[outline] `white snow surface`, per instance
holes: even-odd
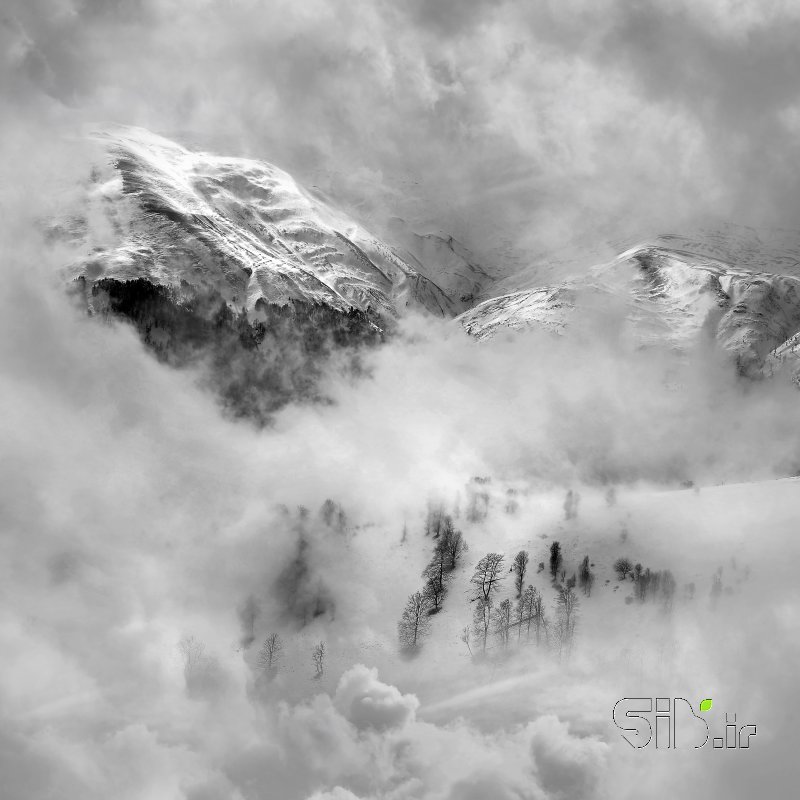
[[[85,255],[67,269],[69,278],[129,280],[139,278],[178,289],[212,290],[236,308],[252,311],[261,303],[284,304],[293,300],[327,305],[344,312],[352,308],[392,317],[414,307],[446,317],[456,316],[466,331],[481,340],[506,330],[542,327],[557,334],[580,327],[591,336],[593,324],[623,324],[642,345],[662,343],[681,351],[712,342],[733,356],[746,374],[761,375],[786,370],[800,383],[800,232],[762,231],[729,225],[661,236],[645,241],[619,240],[621,254],[609,260],[538,263],[502,280],[494,268],[477,262],[465,245],[441,232],[419,234],[398,218],[391,221],[386,232],[391,244],[371,234],[321,195],[301,187],[290,174],[267,162],[195,152],[141,128],[115,127],[98,134],[115,163],[111,173],[97,172],[87,190],[85,217],[61,223],[82,241]],[[572,277],[539,286],[537,276],[571,273]],[[87,220],[103,219],[106,235],[100,239]]]
[[[788,360],[798,361],[796,335],[800,330],[800,271],[797,258],[800,248],[771,249],[748,237],[740,239],[723,231],[693,237],[663,236],[656,243],[637,243],[612,260],[591,266],[583,275],[546,287],[523,288],[488,299],[461,315],[458,320],[471,335],[484,340],[506,329],[541,327],[560,333],[579,323],[589,309],[595,312],[594,319],[603,319],[603,312],[620,311],[625,325],[640,344],[665,343],[681,351],[712,342],[734,356],[747,373],[771,372]]]
[[[156,284],[213,289],[234,306],[251,311],[261,302],[281,304],[294,300],[329,305],[343,311],[353,308],[393,316],[408,307],[422,307],[440,316],[453,316],[459,309],[436,284],[396,254],[393,250],[325,200],[302,187],[289,174],[266,162],[193,152],[156,134],[137,128],[113,128],[97,135],[107,146],[117,170],[105,180],[96,180],[88,193],[89,214],[100,212],[113,232],[109,242],[86,241],[87,257],[70,267],[71,277],[85,276],[87,280],[144,278]]]

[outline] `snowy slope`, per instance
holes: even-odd
[[[120,128],[100,135],[114,160],[115,173],[97,178],[87,197],[87,214],[104,216],[116,235],[99,245],[87,239],[87,257],[71,267],[71,277],[83,276],[88,280],[141,278],[159,285],[213,291],[237,309],[253,310],[262,303],[283,305],[290,301],[325,305],[343,312],[353,308],[379,316],[394,315],[408,307],[421,307],[438,315],[452,316],[458,309],[436,285],[394,253],[392,249],[345,215],[301,187],[285,172],[265,162],[193,152],[143,129]]]
[[[532,276],[549,274],[541,264],[501,280],[452,237],[432,233],[418,234],[399,218],[390,222],[384,242],[318,195],[305,190],[289,174],[266,162],[196,153],[143,129],[119,128],[99,135],[113,160],[113,170],[93,174],[82,213],[59,226],[82,244],[84,255],[68,268],[69,279],[84,278],[89,307],[104,308],[105,297],[88,290],[109,279],[119,282],[141,279],[155,286],[170,288],[185,308],[213,310],[221,301],[255,319],[266,306],[283,307],[290,303],[342,313],[361,312],[378,325],[412,307],[447,317],[458,315],[465,330],[480,339],[504,330],[536,326],[560,333],[588,314],[623,318],[641,344],[666,343],[682,350],[710,340],[732,355],[745,374],[773,373],[784,368],[800,376],[800,348],[793,337],[800,331],[800,235],[791,231],[762,232],[730,225],[620,245],[624,251],[617,257],[588,264],[579,260],[557,264],[562,276],[571,264],[575,277],[541,287]],[[103,220],[105,233],[100,239],[88,220]],[[490,292],[495,295],[471,307]]]
[[[705,341],[713,341],[736,359],[744,373],[758,374],[776,347],[785,358],[795,351],[783,345],[800,330],[800,273],[794,249],[760,250],[752,241],[718,233],[704,238],[662,237],[655,243],[637,244],[610,261],[592,266],[585,274],[550,287],[524,288],[486,300],[458,318],[467,331],[478,338],[488,338],[505,328],[518,329],[535,325],[560,332],[580,319],[583,312],[591,308],[596,311],[622,309],[625,322],[642,345],[664,342],[679,349],[687,349]]]
[[[490,268],[478,264],[475,258],[465,246],[451,236],[443,236],[433,233],[420,234],[411,229],[404,220],[394,216],[389,223],[389,236],[396,245],[395,249],[405,262],[412,264],[420,272],[436,282],[454,302],[460,311],[467,311],[496,279]]]

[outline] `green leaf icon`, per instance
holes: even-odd
[[[699,708],[700,712],[704,712],[710,710],[713,704],[711,698],[701,700]]]

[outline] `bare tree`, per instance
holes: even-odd
[[[517,611],[517,615],[519,623],[519,631],[521,636],[522,624],[526,622],[526,641],[530,636],[530,629],[532,621],[534,605],[534,601],[538,593],[537,589],[533,585],[529,584],[520,598],[518,602]]]
[[[347,524],[347,517],[341,505],[329,498],[325,500],[320,509],[320,514],[326,526],[341,534],[346,532]]]
[[[640,572],[636,578],[634,590],[635,596],[640,602],[644,602],[646,599],[651,585],[652,577],[652,573],[649,567]]]
[[[559,655],[566,646],[569,653],[573,641],[579,602],[578,597],[573,588],[568,586],[564,586],[559,589],[557,600],[557,629],[559,636]]]
[[[432,603],[432,614],[439,611],[446,593],[449,574],[455,567],[466,548],[466,543],[460,531],[454,529],[450,516],[441,517],[438,532],[434,534],[437,538],[432,559],[423,572],[426,581],[424,593]]]
[[[559,591],[557,598],[557,603],[559,611],[566,619],[568,631],[573,629],[577,610],[579,603],[579,599],[573,588],[574,587],[564,586]]]
[[[488,491],[477,488],[491,483],[491,478],[474,477],[467,488],[468,498],[468,502],[466,514],[467,518],[470,522],[480,522],[484,520],[488,513],[490,497]]]
[[[548,622],[543,598],[540,592],[534,589],[531,605],[531,618],[535,626],[536,632],[536,641],[538,646],[540,643],[541,632],[544,631],[547,637],[548,626]]]
[[[283,643],[277,633],[271,633],[264,641],[259,652],[258,660],[260,668],[269,674],[274,675],[277,671],[283,650]]]
[[[439,604],[443,598],[446,591],[446,583],[448,579],[449,556],[445,549],[440,546],[444,540],[440,538],[437,542],[432,559],[423,572],[423,576],[428,583],[433,582],[437,597],[435,609],[438,610]],[[426,582],[426,591],[428,587]]]
[[[527,618],[527,604],[524,592],[517,601],[515,608],[515,620],[514,624],[517,628],[517,641],[521,641],[521,634]]]
[[[485,604],[489,603],[494,593],[498,590],[503,579],[502,568],[504,555],[496,553],[489,553],[480,560],[476,566],[470,582],[475,586],[475,598]]]
[[[438,536],[442,517],[444,513],[442,505],[429,499],[425,527],[425,536],[429,535]]]
[[[554,541],[550,547],[550,570],[553,580],[555,580],[561,567],[563,559],[561,551],[561,547],[559,541]]]
[[[515,585],[517,593],[517,597],[521,597],[523,589],[525,576],[529,560],[529,553],[524,550],[520,550],[515,557],[512,568],[515,574]]]
[[[418,649],[422,638],[429,630],[430,622],[428,616],[428,611],[430,607],[430,600],[426,595],[418,591],[411,595],[408,599],[400,621],[398,625],[398,635],[402,649],[409,651]]]
[[[465,539],[460,531],[452,529],[447,536],[444,543],[445,551],[448,558],[448,569],[452,571],[456,568],[461,557],[468,549]]]
[[[207,653],[204,644],[193,636],[186,636],[179,642],[178,647],[183,659],[184,671],[187,692],[191,695],[204,694],[210,691],[212,692],[219,688],[221,675],[218,662],[214,656]]]
[[[509,599],[504,599],[495,610],[494,617],[495,631],[503,648],[507,648],[510,637],[511,613],[511,604]]]
[[[427,580],[423,590],[423,594],[428,601],[430,606],[429,613],[437,613],[441,608],[446,591],[446,585],[443,577],[438,574],[434,573]]]
[[[473,631],[481,643],[483,653],[485,653],[487,648],[488,636],[491,624],[493,608],[493,599],[490,594],[488,600],[484,601],[482,597],[478,598],[473,617]]]
[[[193,636],[186,636],[179,642],[178,647],[183,659],[184,669],[184,675],[187,682],[205,667],[208,659],[205,653],[205,645]]]
[[[429,501],[425,530],[426,535],[430,535],[437,538],[447,531],[453,531],[452,517],[445,512],[445,507],[443,503],[439,501]]]
[[[326,652],[325,642],[320,641],[315,647],[312,653],[312,659],[315,669],[315,678],[321,678],[324,672],[324,663]]]
[[[590,596],[594,580],[594,574],[590,568],[589,558],[587,554],[581,563],[579,574],[579,579],[582,590],[586,596]]]
[[[465,626],[462,630],[461,639],[465,644],[471,656],[473,655],[470,644],[471,632],[470,626]]]
[[[630,560],[626,557],[619,557],[614,563],[613,567],[619,576],[619,580],[623,580],[633,571],[633,566]],[[641,565],[638,566],[641,570]]]
[[[662,576],[661,585],[661,593],[665,608],[669,610],[672,608],[674,598],[677,588],[677,582],[673,574],[670,570],[665,570]]]

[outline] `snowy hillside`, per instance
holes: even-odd
[[[404,220],[394,216],[389,222],[389,234],[392,241],[396,243],[396,250],[406,262],[411,263],[421,272],[434,280],[447,294],[460,311],[466,311],[497,279],[488,267],[479,265],[474,257],[464,245],[452,237],[432,233],[420,234],[412,230]]]
[[[90,311],[125,316],[134,321],[146,343],[163,356],[181,350],[177,363],[214,344],[220,325],[252,351],[280,353],[290,339],[300,340],[299,352],[318,351],[320,338],[334,338],[336,347],[375,342],[403,311],[416,308],[447,318],[457,315],[466,332],[483,340],[505,329],[539,327],[558,333],[579,328],[592,337],[596,324],[623,325],[641,345],[667,343],[680,352],[711,341],[734,358],[741,372],[754,377],[783,370],[800,376],[800,359],[794,335],[800,332],[800,236],[791,231],[760,232],[730,225],[619,245],[624,251],[617,257],[592,263],[554,259],[552,269],[536,263],[515,275],[502,277],[494,267],[480,265],[465,246],[448,235],[416,232],[398,217],[387,225],[388,244],[270,163],[194,152],[143,129],[119,128],[100,135],[113,167],[94,171],[80,212],[53,225],[53,233],[71,238],[83,253],[67,270],[69,280],[78,280]],[[283,402],[293,396],[313,394],[307,359],[295,364],[289,377],[285,373],[289,360],[284,351],[264,384]],[[539,285],[537,277],[555,272],[562,276],[548,286]],[[229,347],[214,361],[231,361]],[[269,348],[260,347],[266,335],[273,340]]]
[[[487,300],[460,316],[459,321],[469,333],[483,340],[506,328],[519,329],[535,325],[559,332],[576,323],[589,308],[602,317],[603,311],[622,310],[626,325],[642,346],[665,341],[681,351],[711,341],[735,357],[742,372],[754,376],[762,373],[769,358],[771,374],[780,358],[792,357],[794,350],[785,343],[800,330],[800,280],[796,255],[797,249],[772,250],[724,231],[695,238],[663,236],[654,244],[637,244],[610,261],[592,266],[582,275],[550,287],[522,288]]]
[[[109,163],[95,166],[81,193],[78,206],[48,226],[50,237],[68,241],[78,255],[64,272],[91,314],[131,320],[145,344],[162,360],[177,366],[200,365],[209,384],[233,413],[266,421],[272,412],[293,399],[318,400],[317,382],[333,355],[343,353],[338,370],[359,372],[358,349],[378,343],[405,311],[418,310],[448,319],[465,309],[491,279],[452,238],[418,235],[406,226],[394,247],[378,239],[319,195],[304,189],[287,173],[266,162],[194,152],[143,129],[117,128],[97,135]],[[430,276],[444,280],[445,292]]]
[[[352,220],[298,185],[290,175],[265,162],[192,152],[171,141],[141,129],[120,128],[100,135],[114,161],[115,173],[103,177],[99,171],[87,197],[87,213],[104,215],[115,233],[110,243],[87,242],[87,258],[72,266],[72,277],[85,277],[88,281],[144,279],[159,286],[185,286],[216,293],[235,307],[252,311],[264,303],[283,305],[290,301],[325,305],[343,312],[353,308],[379,316],[391,316],[408,307],[420,307],[448,317],[456,310],[449,298],[434,284]]]

